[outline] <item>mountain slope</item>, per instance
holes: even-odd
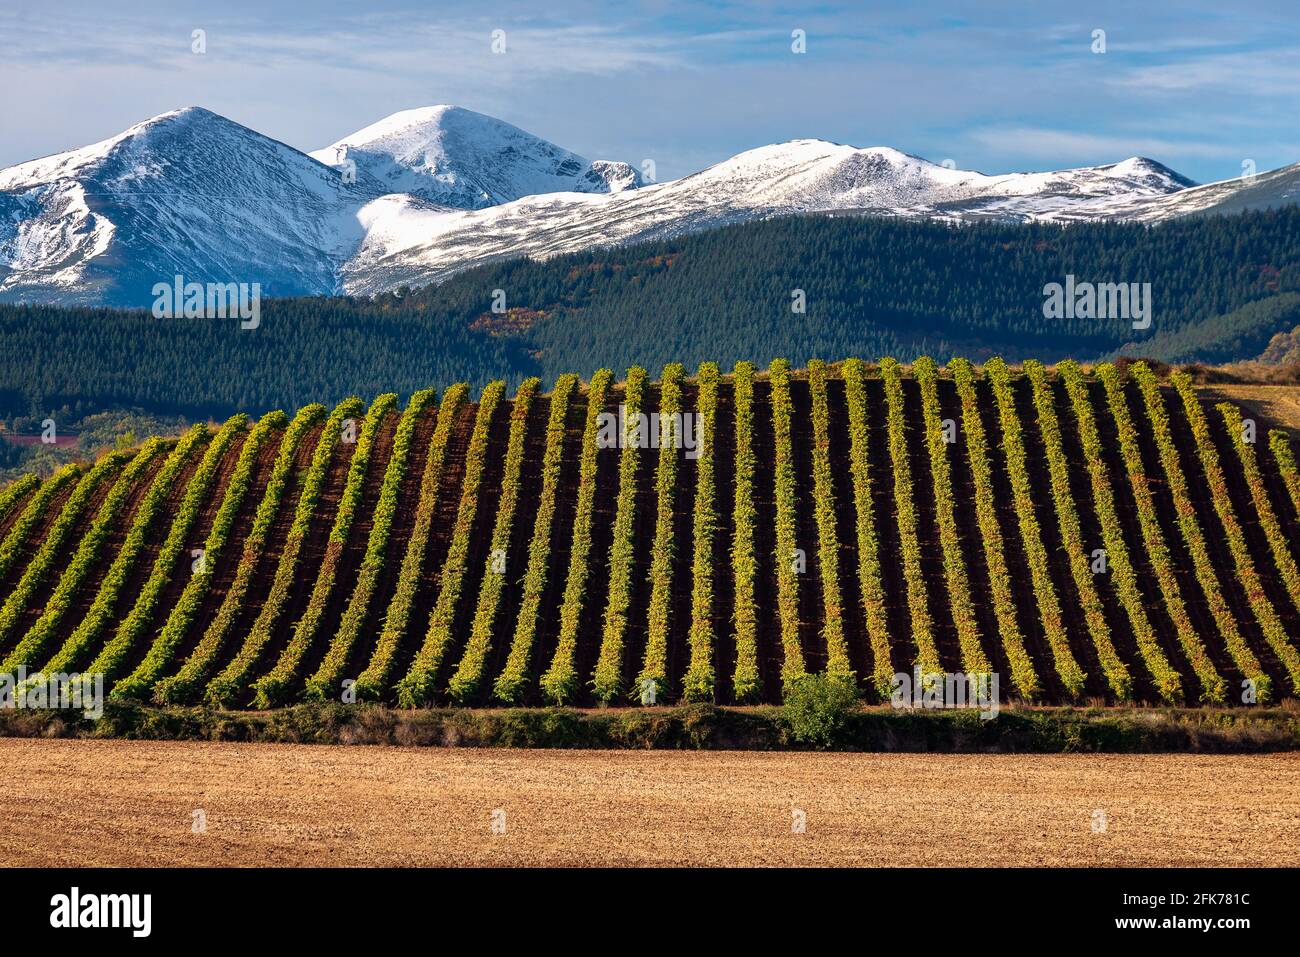
[[[204,109],[193,107],[157,116],[95,145],[0,170],[0,299],[141,305],[152,301],[151,286],[181,273],[188,281],[261,282],[264,296],[336,291],[337,268],[362,238],[355,210],[376,193],[344,183],[337,172],[287,146]]]
[[[987,219],[1011,221],[1108,219],[1110,203],[1163,197],[1186,188],[1191,182],[1151,160],[1135,158],[1113,165],[1045,173],[1017,173],[994,176],[948,168],[889,148],[857,148],[816,140],[801,140],[751,150],[681,179],[632,191],[598,195],[559,194],[534,196],[476,211],[449,211],[404,195],[383,196],[360,212],[367,236],[356,256],[344,267],[344,285],[352,293],[373,293],[400,286],[429,283],[461,269],[513,255],[547,256],[596,246],[668,237],[769,216],[834,211],[969,221]]]
[[[407,193],[438,205],[476,210],[535,194],[562,192],[598,193],[617,192],[642,185],[639,174],[625,162],[591,161],[495,118],[454,106],[440,105],[398,112],[310,154],[320,162],[340,168],[348,161],[354,162],[358,178],[370,177],[388,193]]]
[[[799,140],[752,149],[680,180],[645,186],[630,165],[586,159],[501,121],[457,107],[437,106],[397,113],[309,156],[208,111],[194,107],[155,117],[101,143],[0,170],[0,301],[148,306],[154,285],[179,274],[192,281],[261,283],[263,295],[371,294],[438,281],[453,273],[508,257],[537,257],[688,234],[736,223],[797,214],[878,215],[960,222],[1160,221],[1195,214],[1292,205],[1300,198],[1300,166],[1199,187],[1163,166],[1140,156],[1109,165],[1050,172],[989,175],[950,168],[886,147],[859,148],[817,140]]]

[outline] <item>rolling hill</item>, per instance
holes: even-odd
[[[0,491],[0,669],[101,674],[112,697],[261,708],[307,699],[378,700],[404,706],[635,702],[652,688],[655,701],[773,702],[806,674],[823,673],[888,699],[897,673],[997,675],[1004,700],[1248,703],[1296,696],[1300,686],[1299,473],[1286,435],[1248,429],[1232,404],[1208,405],[1182,373],[1163,383],[1145,366],[987,366],[919,360],[907,371],[892,361],[735,368],[728,376],[706,363],[691,378],[674,363],[653,383],[642,369],[559,379],[549,394],[527,379],[511,397],[498,381],[474,396],[465,385],[340,404],[193,429]],[[637,428],[638,413],[681,425]]]

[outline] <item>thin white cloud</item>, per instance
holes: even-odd
[[[1196,90],[1222,90],[1244,96],[1280,93],[1292,96],[1300,85],[1300,46],[1282,49],[1262,50],[1210,55],[1175,63],[1161,64],[1138,67],[1110,80],[1112,84],[1129,90],[1165,93],[1184,93]]]

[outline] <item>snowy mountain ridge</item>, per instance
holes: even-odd
[[[1152,222],[1189,214],[1270,207],[1300,201],[1300,164],[1245,179],[1198,186],[1155,161],[1136,156],[1115,164],[1047,172],[987,175],[939,164],[887,147],[860,148],[818,140],[798,140],[751,149],[679,180],[647,184],[628,163],[587,159],[499,120],[458,107],[436,106],[398,112],[308,155],[200,107],[155,116],[97,144],[0,169],[0,300],[147,306],[153,284],[183,274],[187,280],[260,282],[264,295],[369,294],[434,281],[474,265],[520,254],[538,257],[682,234],[765,217],[804,213],[875,214],[966,222],[980,220],[1069,222],[1128,219]]]

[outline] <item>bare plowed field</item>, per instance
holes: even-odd
[[[7,865],[921,865],[1300,865],[1300,755],[1241,756],[919,755],[629,751],[532,751],[52,740],[0,740],[5,765],[19,769],[0,791],[0,864]]]

